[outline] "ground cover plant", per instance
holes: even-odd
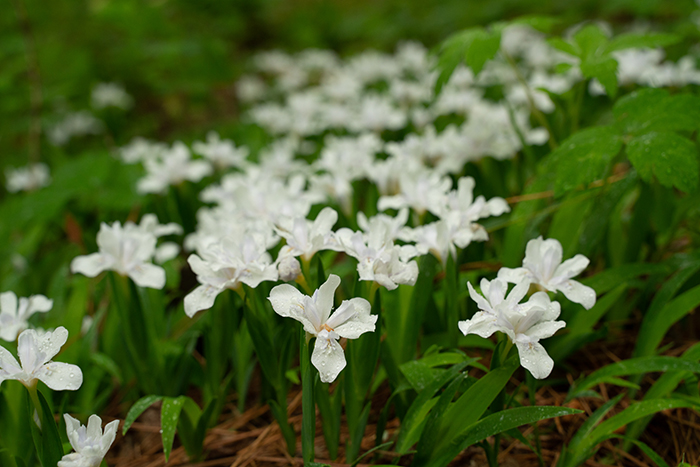
[[[33,17],[25,2],[13,3],[26,60],[28,115],[4,133],[24,154],[7,158],[0,216],[0,466],[183,465],[394,465],[433,466],[516,463],[520,465],[693,465],[700,462],[698,421],[700,357],[694,311],[700,304],[700,204],[697,132],[700,127],[699,9],[694,3],[638,7],[628,13],[655,21],[629,24],[552,15],[493,17],[479,25],[460,25],[429,49],[419,41],[400,41],[390,51],[307,48],[296,52],[260,50],[217,78],[229,82],[222,98],[237,109],[178,128],[183,96],[163,99],[165,126],[130,91],[131,83],[95,82],[70,103],[42,95]],[[213,32],[194,41],[192,56],[205,59],[224,54],[215,39],[226,30],[243,43],[247,35],[219,18]],[[106,23],[142,10],[128,2],[89,6]],[[178,35],[158,14],[191,11],[167,3],[146,9],[166,35]],[[171,71],[172,63],[158,59],[152,72]],[[233,8],[227,20],[237,24],[246,14]],[[210,78],[202,73],[199,92],[205,95]]]

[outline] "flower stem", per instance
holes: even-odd
[[[315,458],[315,428],[316,421],[314,391],[314,375],[310,360],[309,349],[309,345],[306,341],[306,336],[302,327],[300,334],[300,364],[302,380],[302,453],[305,464],[314,462]]]
[[[26,386],[31,400],[34,407],[37,413],[40,422],[43,418],[43,412],[41,404],[38,397],[38,393],[37,384],[35,380],[30,386]],[[41,425],[38,426],[41,428]]]

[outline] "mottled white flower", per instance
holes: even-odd
[[[192,146],[194,152],[200,154],[214,164],[217,168],[239,167],[243,166],[249,153],[248,147],[236,147],[232,140],[221,140],[218,133],[212,131],[207,134],[207,142],[195,141]]]
[[[559,241],[555,239],[544,240],[541,236],[536,239],[530,240],[527,245],[522,268],[500,268],[498,275],[499,279],[512,283],[534,283],[551,292],[561,291],[569,300],[581,304],[588,310],[596,304],[596,292],[591,288],[571,279],[581,273],[589,265],[589,260],[584,255],[578,254],[572,258],[562,262],[563,249]]]
[[[419,226],[415,228],[406,228],[401,231],[401,239],[405,241],[414,242],[415,247],[419,254],[424,254],[431,253],[446,266],[449,255],[454,258],[458,257],[455,242],[455,226],[451,224],[448,220],[440,220],[432,223]]]
[[[18,300],[14,292],[9,291],[0,294],[0,338],[7,341],[15,341],[19,333],[28,328],[28,319],[36,312],[46,313],[53,307],[53,301],[42,295],[33,295],[28,298],[23,297]]]
[[[72,138],[76,136],[81,136],[91,134],[98,134],[102,132],[104,128],[102,121],[93,116],[89,111],[78,111],[65,116],[63,120],[50,127],[47,132],[47,137],[52,144],[56,146],[61,146],[66,144]]]
[[[200,285],[187,295],[184,300],[184,308],[187,315],[191,317],[199,311],[211,308],[217,296],[226,289],[238,289],[242,283],[254,288],[262,281],[276,281],[278,277],[277,266],[273,264],[270,256],[266,250],[265,240],[261,235],[247,234],[240,238],[227,237],[198,250],[202,257],[195,254],[189,256],[188,261]]]
[[[447,238],[460,248],[464,248],[474,241],[485,241],[489,238],[486,230],[476,221],[491,216],[498,216],[511,210],[504,198],[494,197],[487,201],[483,196],[473,197],[473,191],[475,183],[473,177],[463,177],[458,182],[458,188],[447,194],[441,204],[434,204],[432,212],[440,217],[445,223]]]
[[[519,283],[507,294],[507,282],[497,279],[490,281],[482,278],[481,285],[483,296],[477,293],[469,282],[468,287],[471,298],[476,302],[480,310],[471,319],[458,322],[463,335],[474,334],[487,338],[497,331],[504,332],[518,348],[521,365],[530,371],[536,379],[544,379],[550,374],[553,367],[553,361],[539,341],[551,336],[567,324],[563,321],[555,321],[561,312],[559,302],[552,302],[546,293],[538,292],[532,295],[526,303],[520,303],[527,293],[528,283]]]
[[[377,207],[381,211],[388,209],[400,209],[405,207],[409,207],[419,214],[423,214],[427,211],[436,211],[442,204],[447,192],[451,189],[452,183],[449,177],[442,176],[435,172],[424,168],[421,169],[403,172],[399,175],[399,179],[400,193],[392,196],[380,196]]]
[[[283,281],[288,282],[296,280],[298,276],[302,274],[301,266],[296,257],[290,254],[283,249],[282,249],[278,255],[277,264],[279,279]]]
[[[52,331],[47,331],[40,335],[37,331],[29,329],[22,332],[19,337],[17,351],[19,359],[19,364],[8,350],[0,345],[0,384],[5,380],[16,380],[28,387],[34,386],[40,380],[53,390],[77,390],[82,384],[83,376],[79,367],[72,364],[50,361],[58,353],[67,340],[68,332],[64,327],[59,327]]]
[[[340,338],[355,339],[365,332],[375,331],[377,316],[370,314],[371,307],[368,301],[362,298],[353,298],[342,303],[331,316],[335,291],[340,283],[340,278],[332,273],[325,283],[310,296],[304,295],[291,285],[279,285],[272,289],[269,299],[275,312],[281,316],[292,318],[302,323],[305,331],[316,338],[314,349],[310,361],[318,370],[321,381],[325,383],[333,382],[346,365],[343,349],[338,341]]]
[[[243,102],[248,103],[260,100],[265,97],[267,90],[267,86],[263,80],[253,75],[245,75],[240,78],[236,85],[236,93],[239,99]]]
[[[48,185],[51,181],[49,169],[47,165],[42,163],[36,163],[27,166],[15,169],[9,168],[5,169],[6,181],[6,187],[8,191],[12,193],[22,191],[32,191]]]
[[[119,148],[117,152],[124,163],[132,164],[151,159],[155,159],[161,156],[168,148],[166,144],[158,142],[154,142],[141,137],[135,137],[131,142],[124,146]]]
[[[383,229],[387,233],[387,238],[393,241],[397,239],[402,239],[402,233],[408,220],[409,210],[406,208],[401,208],[395,217],[380,213],[368,219],[365,214],[361,211],[357,213],[357,218],[358,226],[366,233]]]
[[[414,285],[418,275],[418,267],[416,261],[409,261],[419,253],[413,246],[409,245],[402,246],[394,244],[390,237],[391,233],[384,224],[375,224],[375,227],[366,234],[362,232],[354,232],[346,228],[338,230],[336,236],[339,242],[343,247],[346,254],[357,259],[358,263],[357,269],[360,280],[374,281],[390,290],[396,289],[399,284]]]
[[[99,83],[92,89],[91,98],[91,103],[93,108],[100,109],[108,107],[115,107],[127,110],[133,106],[133,98],[126,92],[122,86],[116,83]]]
[[[183,231],[182,227],[176,223],[160,224],[155,214],[148,213],[144,215],[138,225],[128,221],[124,224],[124,229],[128,231],[133,230],[151,234],[157,238],[172,235],[182,235]],[[155,263],[162,264],[176,257],[180,251],[179,245],[173,242],[164,242],[157,246],[154,255]]]
[[[109,449],[114,442],[119,424],[119,420],[114,420],[106,425],[103,434],[102,427],[102,421],[100,417],[94,414],[89,417],[88,422],[86,426],[81,425],[79,421],[67,414],[64,414],[67,436],[72,447],[75,452],[66,455],[58,462],[57,467],[98,467]]]
[[[138,181],[137,186],[137,191],[142,194],[149,193],[162,193],[166,191],[170,185],[176,185],[186,180],[193,182],[198,182],[204,177],[212,173],[212,168],[210,164],[203,160],[192,160],[189,149],[182,142],[176,142],[171,149],[162,152],[157,158],[147,159],[144,162],[144,166],[147,172],[146,176]]]
[[[160,267],[150,263],[156,251],[156,238],[153,234],[136,228],[122,227],[119,222],[114,222],[111,226],[103,222],[97,235],[98,253],[76,257],[71,263],[71,272],[80,273],[92,278],[107,270],[111,270],[123,275],[128,275],[138,286],[162,289],[165,284],[165,271]]]
[[[277,233],[286,240],[286,244],[283,248],[285,255],[300,256],[305,261],[309,261],[317,251],[328,250],[342,251],[342,246],[338,244],[331,229],[336,222],[338,217],[337,212],[330,207],[326,207],[319,213],[313,222],[302,217],[291,218],[287,217],[280,218],[276,229]]]

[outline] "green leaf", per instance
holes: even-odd
[[[583,411],[564,407],[540,406],[538,407],[519,407],[494,413],[475,423],[459,436],[453,440],[447,448],[432,460],[431,467],[440,467],[448,465],[459,453],[468,447],[491,436],[528,424],[544,419],[575,414]]]
[[[575,451],[580,445],[590,434],[596,426],[614,406],[618,404],[625,394],[622,393],[617,396],[607,401],[587,418],[577,431],[570,441],[569,445],[566,450],[568,452]]]
[[[436,353],[426,356],[421,359],[404,363],[400,366],[400,370],[415,390],[419,392],[434,381],[437,375],[441,374],[446,370],[433,369],[437,366],[456,364],[463,362],[470,364],[478,360],[476,358],[468,359],[464,354],[455,352],[443,352],[441,353]]]
[[[181,396],[177,397],[163,397],[163,405],[160,410],[160,427],[162,432],[163,446],[163,452],[165,455],[165,462],[168,462],[168,459],[173,448],[173,441],[175,441],[175,433],[177,430],[177,424],[180,419],[180,413],[185,402],[185,396]]]
[[[613,107],[613,113],[617,121],[617,125],[623,133],[635,135],[643,134],[652,131],[691,131],[700,127],[700,97],[689,94],[682,94],[670,95],[666,89],[644,88],[620,98]]]
[[[507,383],[515,370],[519,365],[517,358],[511,358],[505,365],[491,371],[481,378],[467,389],[454,403],[450,403],[441,415],[439,423],[436,429],[427,425],[418,445],[418,451],[414,462],[415,466],[434,466],[433,459],[441,456],[445,449],[472,424],[476,423],[500,393]],[[429,429],[435,432],[430,436],[432,443],[424,442],[425,434]],[[447,396],[451,396],[447,390]]]
[[[615,128],[607,126],[584,129],[566,139],[562,144],[540,163],[540,172],[555,171],[555,195],[559,196],[583,184],[586,185],[604,177],[612,161],[619,152],[622,146],[622,140]]]
[[[669,467],[662,457],[646,444],[642,442],[625,436],[617,435],[608,435],[607,439],[615,438],[620,439],[633,444],[646,454],[658,467]],[[679,467],[683,466],[681,464]]]
[[[663,308],[653,313],[648,312],[642,324],[637,341],[635,351],[635,355],[648,355],[654,351],[659,344],[670,327],[677,321],[700,305],[700,284],[683,293],[667,303]]]
[[[165,458],[167,463],[172,447],[180,416],[181,411],[185,402],[186,396],[173,397],[164,397],[161,410],[161,422],[162,440]]]
[[[596,371],[572,387],[566,401],[568,401],[575,397],[577,392],[588,389],[604,381],[608,381],[613,377],[660,371],[690,371],[696,373],[700,373],[700,363],[690,361],[675,357],[659,356],[652,356],[648,357],[642,357],[625,360],[608,365]]]
[[[605,47],[605,51],[608,53],[615,51],[632,48],[652,48],[665,47],[677,43],[682,39],[679,36],[671,34],[655,33],[642,34],[636,33],[625,33],[612,38]]]
[[[572,457],[568,458],[568,465],[578,465],[592,454],[596,445],[603,441],[607,436],[633,421],[660,411],[675,408],[686,408],[699,406],[694,402],[682,399],[670,399],[656,399],[645,401],[637,402],[618,414],[604,421],[587,436],[576,449],[572,451]]]
[[[548,44],[561,51],[570,55],[578,57],[580,54],[580,50],[573,44],[562,39],[557,37],[554,37],[547,40]]]
[[[55,466],[61,459],[63,455],[63,447],[55,420],[51,408],[45,398],[41,391],[37,391],[42,412],[41,427],[41,436],[42,442],[41,459],[44,467]]]
[[[421,391],[411,405],[402,422],[397,442],[396,449],[398,453],[406,453],[410,448],[420,437],[427,413],[434,405],[438,399],[433,397],[441,387],[460,376],[461,370],[468,365],[466,362],[456,364],[436,378]]]
[[[130,409],[125,419],[123,428],[122,435],[125,435],[128,430],[136,419],[149,407],[154,403],[163,399],[163,396],[149,395],[150,396],[145,396],[138,400]]]
[[[669,188],[674,187],[688,193],[696,190],[700,176],[699,172],[697,147],[693,142],[686,138],[670,132],[654,132],[635,137],[629,141],[627,148],[627,154],[630,161],[634,166],[642,179],[649,182],[655,177],[661,185]]]
[[[549,16],[542,16],[531,15],[527,16],[524,16],[517,18],[510,23],[513,24],[520,24],[529,26],[534,29],[546,33],[550,33],[554,27],[560,24],[561,20],[555,17]]]
[[[657,274],[671,271],[667,265],[662,264],[636,263],[632,264],[627,264],[604,270],[597,274],[581,281],[584,284],[593,288],[596,292],[598,296],[614,289],[622,283],[643,275]]]
[[[618,82],[617,77],[617,73],[618,63],[613,57],[593,57],[588,59],[584,59],[580,66],[582,74],[587,78],[596,78],[602,84],[606,91],[607,95],[613,98],[617,95]]]
[[[480,27],[475,27],[457,33],[445,40],[441,45],[437,68],[440,73],[436,82],[435,95],[439,94],[442,88],[447,82],[458,65],[464,61],[473,71],[476,76],[482,70],[486,62],[494,57],[500,48],[500,32],[494,28],[490,31]]]
[[[608,37],[598,25],[592,24],[588,24],[580,29],[574,34],[573,39],[574,44],[578,47],[579,55],[583,60],[593,56],[600,55],[604,52],[604,48],[608,41]]]
[[[302,428],[301,432],[302,444],[302,451],[304,462],[308,463],[313,461],[315,457],[314,447],[316,431],[316,418],[314,392],[314,369],[311,364],[309,348],[310,342],[306,342],[306,333],[303,327],[300,326],[300,362],[302,381]]]

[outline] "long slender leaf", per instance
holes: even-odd
[[[524,407],[514,408],[492,414],[474,424],[453,440],[445,450],[441,451],[439,455],[432,459],[430,467],[444,467],[462,451],[472,445],[491,436],[528,424],[544,419],[580,413],[580,410],[563,407],[542,406],[540,407]]]
[[[123,428],[122,435],[125,435],[128,430],[136,419],[149,407],[156,402],[162,400],[164,396],[151,395],[145,396],[138,400],[130,409],[125,419]]]
[[[700,285],[698,285],[678,296],[669,302],[657,313],[648,313],[643,322],[639,334],[635,351],[635,355],[639,356],[653,353],[670,327],[679,320],[691,311],[700,305]]]
[[[696,373],[700,373],[700,363],[690,361],[675,357],[659,356],[653,356],[651,357],[642,357],[626,360],[608,365],[596,371],[575,385],[570,391],[567,397],[567,401],[572,399],[580,391],[586,390],[602,382],[609,381],[614,377],[626,375],[639,374],[658,371],[690,371]]]
[[[161,422],[162,440],[165,458],[167,463],[172,447],[180,416],[181,411],[185,402],[186,396],[181,396],[177,397],[164,397],[161,409]]]
[[[51,409],[43,394],[39,391],[37,391],[42,412],[41,427],[41,436],[42,442],[41,459],[44,467],[55,466],[61,459],[63,455],[63,447],[55,420]]]
[[[620,413],[603,422],[596,428],[583,440],[576,449],[572,450],[572,455],[567,466],[575,466],[580,464],[591,455],[595,447],[609,435],[618,429],[630,423],[635,420],[660,411],[675,408],[681,408],[698,407],[697,403],[689,400],[665,398],[666,399],[656,399],[635,403]]]
[[[430,402],[434,400],[433,404],[437,402],[433,397],[441,387],[458,377],[460,373],[466,366],[468,362],[462,362],[454,365],[422,390],[411,405],[407,413],[402,422],[397,442],[396,449],[398,453],[406,453],[415,442],[419,439],[425,416],[431,407]]]

